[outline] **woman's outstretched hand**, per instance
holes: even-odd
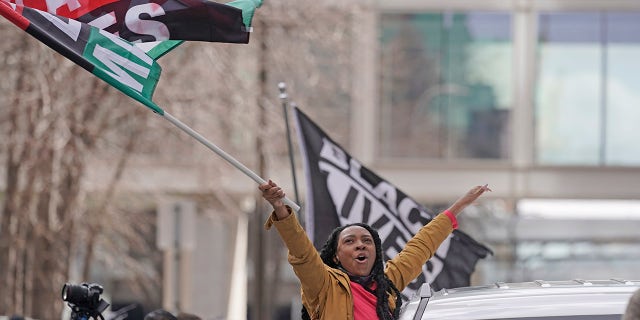
[[[452,213],[456,215],[463,211],[464,208],[471,204],[477,199],[485,192],[492,190],[488,186],[488,184],[481,186],[475,186],[464,195],[457,200],[448,210]]]
[[[277,184],[270,180],[263,184],[259,185],[259,189],[262,193],[263,198],[271,204],[274,210],[279,221],[280,220],[287,217],[290,213],[287,209],[285,205],[283,200],[285,196],[284,191]]]

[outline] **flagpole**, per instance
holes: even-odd
[[[290,163],[292,174],[293,184],[296,202],[300,204],[298,189],[297,179],[296,172],[295,163],[292,144],[288,113],[288,96],[286,92],[286,85],[284,82],[280,82],[278,85],[280,92],[279,96],[282,101],[283,113],[285,122],[286,130],[286,134],[288,146],[288,150]]]
[[[267,182],[223,150],[186,125],[165,111],[161,116],[200,142],[208,148],[216,153],[228,162],[251,178],[259,184],[263,184]],[[297,213],[301,208],[295,203],[286,197],[283,200],[285,204],[291,207]]]

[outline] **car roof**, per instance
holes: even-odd
[[[418,310],[422,295],[423,307],[426,302],[426,309],[421,319],[502,319],[533,318],[598,315],[617,315],[617,320],[624,311],[631,295],[640,288],[640,280],[626,280],[613,279],[609,280],[596,280],[538,281],[515,283],[504,283],[500,282],[489,285],[448,289],[432,292],[427,284],[422,287],[418,295],[403,306],[401,320],[414,319],[413,315]]]

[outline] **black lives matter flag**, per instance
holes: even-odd
[[[429,222],[435,216],[400,190],[365,167],[356,159],[352,157],[301,111],[295,107],[295,115],[307,184],[307,196],[305,205],[306,217],[306,231],[316,247],[320,249],[333,229],[338,226],[356,222],[366,223],[377,229],[381,237],[385,261],[395,256],[422,226]],[[434,256],[423,267],[423,273],[402,292],[407,296],[411,296],[427,279],[436,290],[470,285],[470,277],[478,260],[487,256],[491,251],[462,232],[456,230],[441,245]]]

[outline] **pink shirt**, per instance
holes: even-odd
[[[354,306],[353,309],[354,320],[365,320],[378,319],[376,311],[376,307],[377,299],[375,295],[368,291],[361,285],[352,281],[350,282]],[[376,286],[374,282],[371,289],[375,290]]]

